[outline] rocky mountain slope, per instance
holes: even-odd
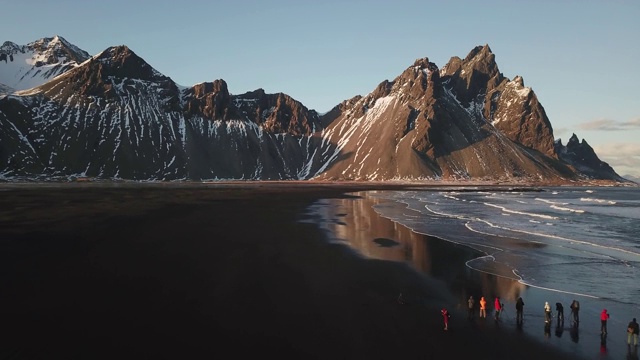
[[[492,181],[576,181],[588,179],[623,180],[606,164],[600,161],[590,147],[583,146],[580,157],[554,142],[551,124],[533,91],[518,77],[510,81],[500,73],[490,48],[486,45],[474,48],[465,59],[454,57],[441,70],[426,58],[417,60],[392,81],[384,81],[369,94],[346,100],[322,116],[285,94],[267,94],[261,89],[238,95],[230,94],[223,79],[182,88],[148,64],[125,46],[111,47],[92,57],[85,57],[79,49],[49,56],[60,72],[53,78],[43,78],[38,86],[0,96],[0,178],[83,177],[144,180],[202,179],[239,179],[274,180],[297,179],[340,180],[377,180],[474,179]],[[67,42],[57,37],[32,43],[50,49]],[[60,70],[63,58],[69,59],[66,70]],[[5,84],[15,89],[26,82]],[[11,45],[14,56],[20,47]]]

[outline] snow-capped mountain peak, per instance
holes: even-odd
[[[19,45],[9,41],[4,42],[0,49],[0,84],[15,90],[23,90],[36,87],[78,65],[91,57],[88,53],[73,45],[59,35],[52,37],[45,37],[24,45]]]

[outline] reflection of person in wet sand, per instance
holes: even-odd
[[[571,339],[573,342],[578,343],[579,341],[579,332],[577,326],[575,326],[570,329],[570,333]]]
[[[607,335],[606,333],[602,333],[601,336],[601,343],[600,352],[602,353],[606,353],[607,351],[607,345],[606,343],[607,339]]]
[[[562,335],[564,330],[562,325],[559,321],[556,325],[555,332],[555,334],[559,339]]]

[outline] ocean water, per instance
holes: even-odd
[[[495,275],[514,279],[525,285],[578,296],[602,299],[637,306],[640,299],[640,188],[616,187],[559,187],[544,188],[539,191],[482,191],[471,188],[440,191],[396,191],[370,192],[369,196],[385,200],[374,206],[375,211],[382,216],[407,227],[415,232],[433,236],[478,250],[485,255],[466,262],[469,268]]]

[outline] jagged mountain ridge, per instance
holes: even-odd
[[[90,55],[58,35],[50,38],[43,38],[32,42],[26,45],[18,45],[7,40],[0,47],[0,83],[5,86],[5,93],[17,90],[23,90],[37,86],[75,67],[91,57]]]
[[[374,180],[400,177],[411,179],[429,178],[482,179],[501,179],[526,178],[532,181],[548,181],[571,178],[574,173],[557,159],[553,146],[552,129],[544,127],[545,122],[540,120],[542,130],[533,135],[530,128],[519,125],[522,117],[512,119],[505,115],[503,122],[515,121],[519,132],[503,133],[484,116],[485,97],[489,96],[494,103],[502,106],[499,93],[495,91],[486,96],[487,89],[519,87],[501,76],[488,46],[474,48],[464,61],[454,57],[441,71],[426,58],[418,60],[394,80],[381,83],[375,91],[364,97],[351,99],[329,113],[335,118],[325,131],[331,142],[340,144],[343,156],[349,158],[318,176],[328,179],[339,179],[345,176],[361,180]],[[536,97],[528,90],[518,98],[520,103],[529,105]],[[536,137],[542,141],[520,143],[515,140]],[[356,135],[358,140],[347,142],[343,139]],[[513,94],[509,93],[505,101],[514,102]],[[530,115],[527,120],[531,122],[538,119]],[[368,137],[368,133],[376,133],[377,137]],[[551,148],[544,146],[551,140]]]
[[[600,160],[591,146],[584,139],[580,142],[576,134],[572,134],[566,146],[563,145],[561,139],[557,140],[554,145],[555,149],[562,159],[578,172],[592,178],[625,182],[625,179],[617,174],[608,164]]]
[[[222,114],[233,114],[233,101],[277,103],[277,98],[284,98],[297,107],[288,111],[295,114],[307,109],[285,95],[265,95],[261,98],[231,97],[224,81],[200,84],[182,90],[169,78],[159,73],[126,47],[121,46],[109,48],[76,68],[38,87],[10,95],[0,101],[0,133],[4,144],[22,142],[14,146],[21,151],[12,151],[3,145],[0,154],[0,164],[7,163],[10,175],[35,174],[93,176],[109,178],[138,179],[263,179],[304,177],[300,163],[293,166],[295,155],[287,155],[311,139],[291,140],[292,135],[267,132],[248,116],[244,119],[218,117]],[[278,123],[265,114],[264,121],[269,124]],[[252,107],[245,105],[243,109],[247,111]]]
[[[4,177],[25,176],[82,176],[146,180],[151,179],[304,179],[363,180],[464,178],[545,181],[561,179],[579,179],[585,175],[558,158],[553,142],[551,125],[532,91],[525,87],[521,79],[507,80],[500,74],[489,47],[477,47],[463,60],[454,57],[441,71],[426,59],[420,59],[392,82],[384,81],[372,93],[347,100],[322,116],[285,94],[267,94],[261,89],[240,95],[230,95],[223,79],[183,88],[154,69],[124,45],[110,48],[34,89],[17,92],[0,100],[0,172]]]

